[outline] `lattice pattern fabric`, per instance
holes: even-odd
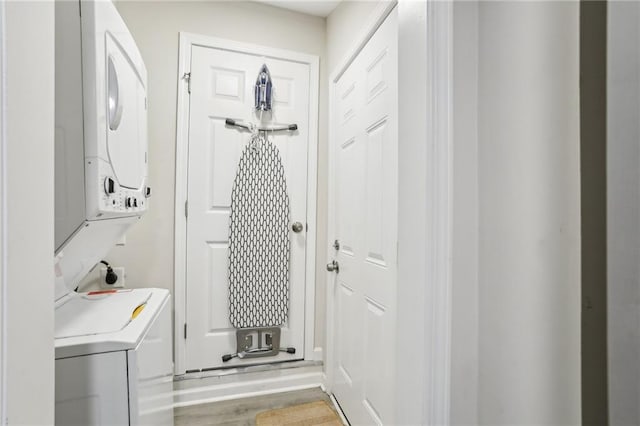
[[[230,323],[237,328],[279,326],[287,322],[289,299],[289,264],[290,254],[289,221],[290,210],[284,168],[277,147],[264,138],[253,135],[251,142],[244,148],[232,189],[231,202],[229,248],[229,295]]]

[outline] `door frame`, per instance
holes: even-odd
[[[407,2],[394,0],[390,2],[381,2],[369,17],[364,29],[352,43],[348,53],[329,76],[329,171],[328,194],[327,257],[329,261],[335,257],[335,251],[330,242],[335,240],[336,222],[334,213],[336,188],[335,175],[335,128],[336,118],[334,85],[394,8],[398,6],[398,47],[399,75],[398,92],[399,113],[398,120],[399,142],[398,245],[398,288],[402,288],[397,300],[397,337],[395,343],[398,360],[396,370],[396,422],[448,425],[450,418],[451,343],[452,211],[453,81],[453,5],[447,1]],[[326,389],[331,394],[334,379],[335,355],[334,315],[335,309],[333,274],[327,274],[327,312]],[[411,309],[416,300],[420,300],[424,310]],[[415,348],[413,358],[408,363],[407,348]],[[423,210],[406,206],[422,206]],[[415,333],[422,328],[425,333]]]
[[[174,236],[174,367],[176,375],[186,374],[186,342],[184,338],[184,325],[186,321],[186,231],[185,202],[187,198],[187,177],[190,103],[187,80],[184,75],[190,71],[192,46],[196,46],[221,49],[270,57],[309,65],[310,70],[309,141],[307,157],[307,214],[306,218],[308,229],[306,243],[305,278],[304,351],[304,360],[314,360],[315,318],[315,279],[317,195],[317,166],[319,79],[319,57],[292,51],[185,32],[179,32],[178,97],[177,114],[175,211]]]
[[[6,162],[7,141],[6,128],[6,55],[5,42],[6,38],[5,19],[5,4],[3,1],[0,5],[0,424],[5,425],[6,404],[7,388],[6,362],[7,358],[6,318],[7,292],[8,281],[6,269],[7,260],[6,212],[7,208],[6,193],[7,195]]]

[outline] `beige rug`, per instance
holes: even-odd
[[[314,401],[316,402],[307,403],[284,408],[271,410],[260,413],[256,415],[256,426],[273,426],[277,425],[296,426],[342,426],[343,424],[337,414],[327,402],[323,401]]]

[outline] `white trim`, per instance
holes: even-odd
[[[398,313],[398,359],[405,362],[398,364],[398,385],[397,415],[399,422],[440,425],[448,425],[450,421],[451,287],[452,191],[452,92],[453,2],[435,0],[424,2],[400,2],[399,50],[400,74],[399,80],[400,138],[403,142],[399,150],[399,288]]]
[[[174,325],[175,329],[174,336],[174,367],[176,375],[185,373],[186,347],[183,336],[183,328],[186,321],[186,218],[184,212],[184,204],[187,198],[187,182],[185,178],[187,174],[189,123],[189,96],[183,76],[190,68],[191,41],[181,33],[179,37],[178,101],[177,106],[177,120],[175,180],[174,241]]]
[[[355,39],[343,58],[331,73],[328,84],[329,95],[328,118],[329,131],[328,156],[328,194],[327,201],[328,205],[327,226],[327,260],[335,259],[335,250],[332,245],[335,240],[336,230],[335,218],[333,214],[336,205],[334,196],[336,193],[334,171],[336,166],[334,161],[335,153],[334,145],[330,141],[335,140],[335,121],[333,107],[336,96],[334,92],[334,85],[339,79],[397,4],[397,0],[387,2],[381,2],[371,14],[359,35]],[[326,333],[325,370],[326,377],[325,382],[327,393],[332,394],[333,380],[333,362],[334,335],[333,331],[334,323],[333,319],[335,310],[333,296],[335,274],[326,274]]]
[[[322,374],[321,387],[321,388],[325,393],[330,394],[327,387],[327,380],[326,369],[324,369]]]
[[[6,316],[7,308],[7,274],[6,270],[7,262],[7,238],[6,234],[7,224],[7,209],[6,196],[7,192],[6,161],[7,142],[6,125],[6,51],[5,42],[6,38],[5,21],[5,2],[1,2],[0,7],[0,425],[8,424],[6,399],[7,393],[7,364]]]
[[[313,353],[313,360],[323,362],[324,358],[323,359],[324,353],[324,351],[322,347],[315,347]]]
[[[186,318],[186,219],[184,215],[184,204],[187,198],[187,175],[189,124],[189,94],[182,76],[190,70],[192,46],[200,46],[261,55],[265,57],[277,58],[309,65],[310,70],[309,119],[309,139],[307,163],[307,221],[308,228],[306,244],[305,281],[305,317],[304,322],[305,337],[304,360],[315,360],[314,348],[315,330],[315,271],[317,208],[316,204],[317,192],[317,148],[318,144],[319,60],[317,56],[286,50],[189,33],[181,32],[179,38],[178,100],[177,113],[175,213],[174,237],[175,241],[174,271],[175,329],[175,374],[185,374],[186,345],[183,337],[183,329]]]
[[[450,421],[451,332],[452,303],[451,299],[452,237],[452,204],[453,88],[453,4],[449,2],[429,1],[427,5],[427,65],[429,76],[429,97],[431,101],[427,113],[427,122],[430,130],[426,168],[431,171],[427,179],[428,206],[431,213],[427,213],[427,264],[428,278],[424,306],[430,308],[432,316],[426,320],[424,331],[428,350],[427,367],[425,373],[427,412],[424,420],[426,424],[448,425]]]
[[[308,228],[305,253],[306,257],[305,274],[305,341],[304,360],[315,360],[315,324],[316,260],[317,225],[317,188],[319,113],[319,87],[320,83],[319,70],[319,58],[315,56],[305,55],[310,67],[309,122],[309,140],[307,164],[307,222]]]
[[[272,371],[253,376],[249,379],[245,379],[248,375],[236,375],[239,380],[225,383],[215,383],[214,378],[204,379],[193,379],[202,381],[202,386],[174,390],[174,407],[181,407],[264,395],[299,390],[321,387],[323,375],[320,367],[316,367],[318,371],[293,373],[275,377]],[[180,388],[182,381],[174,382],[174,388]]]

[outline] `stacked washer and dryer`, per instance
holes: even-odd
[[[147,72],[134,40],[112,3],[104,0],[78,0],[56,3],[56,71],[55,258],[55,368],[56,372],[55,415],[57,425],[173,425],[172,379],[173,375],[170,295],[166,289],[128,289],[78,293],[76,289],[81,281],[116,244],[130,226],[138,221],[147,209],[151,191],[147,181]]]

